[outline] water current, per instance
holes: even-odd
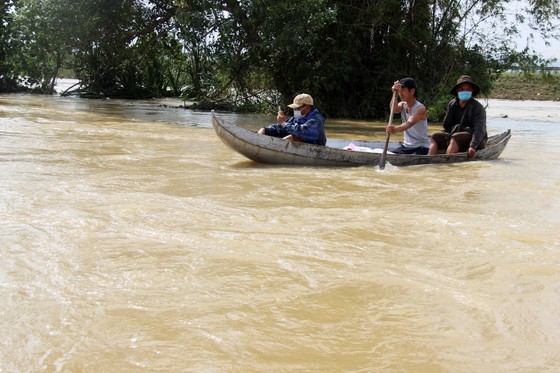
[[[510,128],[514,134],[502,156],[494,161],[432,166],[392,167],[323,168],[261,165],[245,159],[222,144],[211,128],[210,113],[188,111],[153,101],[94,100],[26,95],[0,95],[0,372],[556,372],[560,370],[560,124],[559,103],[489,102],[488,133],[495,134]],[[327,120],[328,136],[384,139],[382,123]],[[223,119],[254,128],[274,120],[270,116],[221,114]]]

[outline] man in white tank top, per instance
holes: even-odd
[[[417,88],[416,81],[411,78],[404,78],[394,82],[392,90],[397,92],[400,100],[392,100],[390,104],[395,113],[401,113],[402,124],[398,126],[391,125],[386,127],[386,132],[392,134],[399,132],[403,132],[404,141],[400,147],[394,149],[390,149],[391,152],[399,154],[412,154],[427,155],[429,150],[430,142],[428,132],[427,111],[424,105],[417,100]]]

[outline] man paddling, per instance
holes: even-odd
[[[425,106],[417,100],[417,86],[416,81],[412,78],[404,78],[393,83],[392,90],[397,92],[401,101],[391,100],[390,104],[395,113],[401,113],[402,124],[398,126],[388,125],[385,131],[390,134],[398,132],[404,132],[404,140],[401,146],[395,149],[391,149],[391,152],[399,154],[413,154],[424,155],[428,154],[428,149],[430,142],[428,132],[427,111]]]
[[[288,140],[320,145],[326,145],[326,136],[324,130],[324,125],[325,119],[313,105],[314,103],[313,98],[308,94],[303,93],[298,95],[294,98],[293,103],[288,106],[294,110],[294,116],[288,119],[282,111],[279,111],[277,118],[277,123],[258,129],[259,134],[282,138]]]

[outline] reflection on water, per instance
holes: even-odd
[[[428,372],[555,371],[559,365],[560,267],[558,260],[560,244],[556,231],[560,221],[559,123],[545,124],[492,117],[489,122],[491,135],[511,127],[514,135],[500,160],[436,166],[337,169],[259,165],[236,155],[213,135],[209,114],[162,106],[160,102],[97,101],[68,98],[14,95],[0,97],[0,205],[1,231],[0,296],[2,300],[0,371],[29,371],[363,371]],[[328,130],[340,137],[383,135],[382,123],[332,122]],[[275,117],[221,114],[227,119],[254,128]]]

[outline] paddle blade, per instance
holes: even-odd
[[[390,138],[390,134],[388,132],[386,138],[386,139],[383,151],[380,158],[379,165],[379,169],[382,170],[385,168],[386,158]]]
[[[390,137],[390,133],[387,133],[386,139],[382,155],[381,155],[379,163],[379,169],[382,170],[385,168],[386,158],[389,143]],[[394,114],[394,103],[396,99],[397,92],[393,91],[392,95],[391,106],[389,121],[388,126],[392,125]]]

